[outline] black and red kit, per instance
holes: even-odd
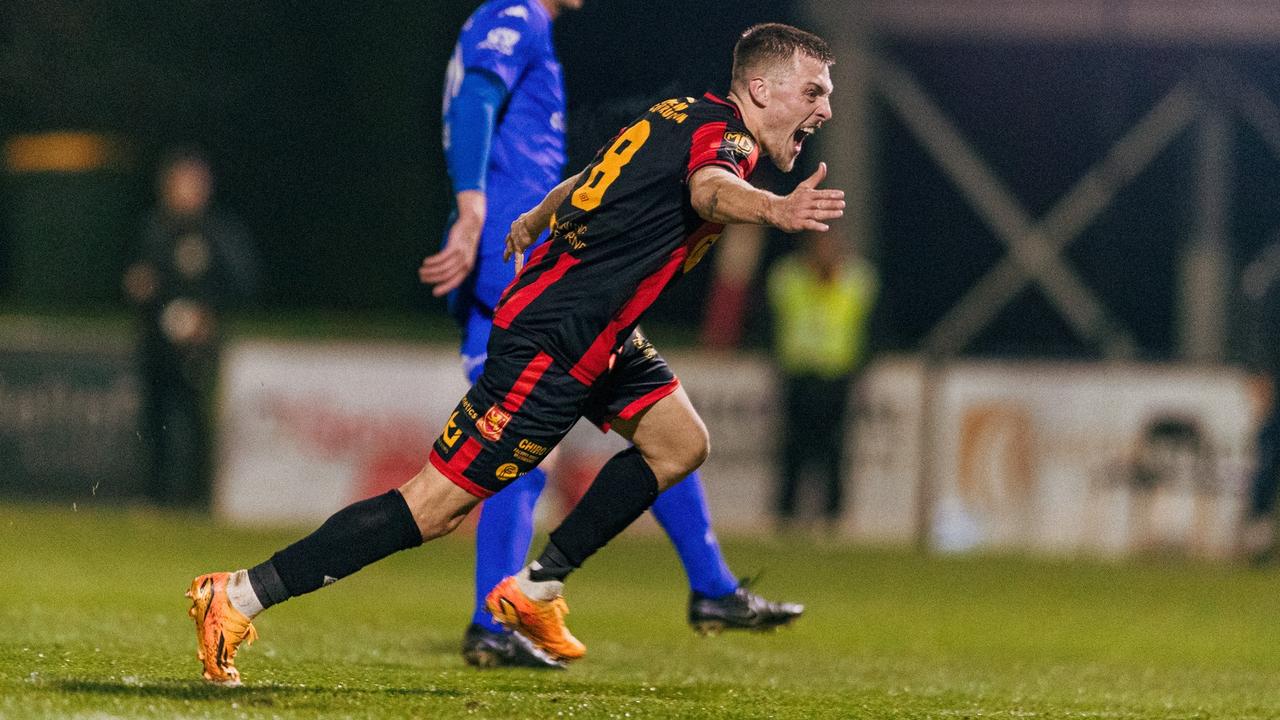
[[[688,179],[699,169],[716,165],[747,180],[760,154],[735,105],[708,93],[700,99],[678,98],[660,102],[613,138],[596,156],[553,217],[549,239],[533,251],[526,266],[506,290],[495,311],[485,371],[455,411],[431,455],[431,462],[455,483],[484,498],[536,465],[584,414],[603,428],[616,417],[628,418],[674,391],[679,384],[656,351],[635,330],[642,316],[662,292],[702,260],[724,227],[704,221],[691,206]],[[520,445],[533,446],[536,452],[522,451]]]

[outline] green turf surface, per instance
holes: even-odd
[[[628,534],[591,561],[570,583],[571,625],[590,653],[567,672],[475,671],[463,666],[456,648],[469,613],[470,538],[462,534],[395,557],[325,590],[271,609],[258,623],[263,639],[239,655],[247,687],[229,691],[202,684],[182,594],[193,573],[254,563],[297,535],[296,531],[245,531],[215,526],[203,517],[105,509],[0,505],[0,718],[84,717],[655,718],[1031,718],[1280,718],[1280,574],[1178,562],[1115,565],[1004,558],[928,558],[905,552],[746,541],[726,542],[731,563],[741,571],[765,569],[764,593],[807,602],[809,612],[795,628],[775,634],[696,638],[683,623],[685,588],[674,555],[662,538]]]

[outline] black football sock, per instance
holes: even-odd
[[[530,570],[530,579],[536,582],[551,580],[561,581],[593,554],[620,533],[649,508],[658,497],[657,479],[637,449],[633,447],[617,454],[606,463],[578,504],[551,534],[547,546]]]
[[[250,569],[248,573],[251,586],[264,608],[293,597],[313,591],[355,572],[365,566],[401,550],[422,545],[422,537],[408,505],[398,491],[393,491],[351,504],[333,515],[316,531],[275,554],[268,560]]]

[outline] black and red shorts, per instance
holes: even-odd
[[[486,499],[535,466],[562,440],[582,416],[606,431],[615,419],[628,419],[674,392],[680,384],[652,344],[637,329],[612,356],[608,370],[590,387],[570,376],[568,369],[532,341],[494,327],[483,372],[451,414],[440,437],[435,441],[428,460],[446,477],[475,496]]]

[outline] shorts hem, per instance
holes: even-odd
[[[451,468],[443,458],[439,456],[433,447],[429,455],[429,463],[449,480],[468,493],[482,500],[489,498],[496,493],[469,480],[461,473]]]
[[[598,425],[602,432],[609,432],[615,419],[628,420],[640,412],[652,406],[662,399],[674,393],[680,386],[679,378],[674,378],[670,382],[651,391],[630,403],[610,419]]]

